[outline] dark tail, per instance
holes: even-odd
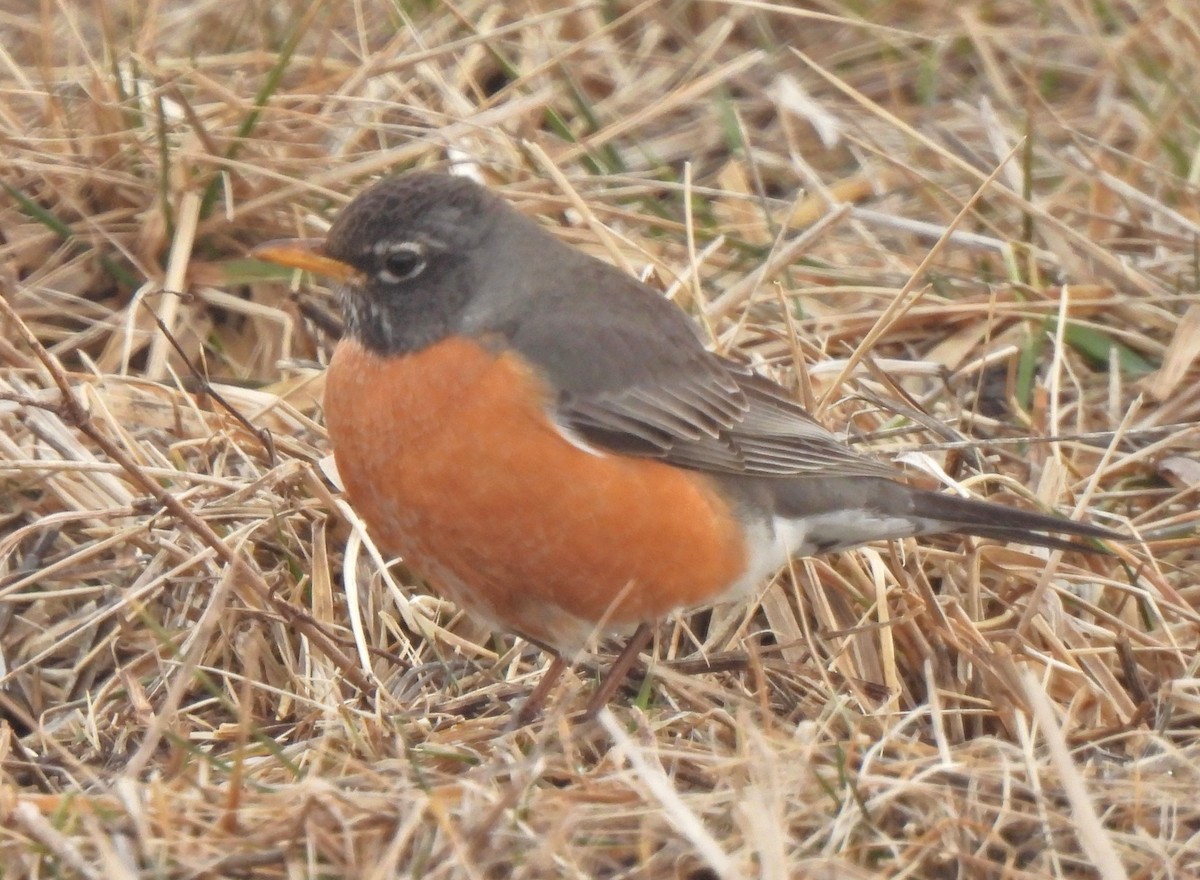
[[[776,516],[804,522],[807,530],[806,539],[819,552],[850,548],[871,541],[944,533],[959,533],[1056,548],[1103,553],[1108,551],[1093,542],[1072,542],[1060,536],[1119,541],[1130,540],[1121,534],[1100,526],[998,504],[915,488],[886,477],[809,477],[780,480],[758,479],[741,484],[743,491],[768,492]]]
[[[1100,540],[1128,541],[1122,534],[1101,526],[963,497],[905,487],[908,491],[911,514],[924,520],[932,521],[928,533],[951,532],[1032,544],[1050,548],[1078,550],[1103,553],[1107,551],[1100,545],[1070,541],[1055,535],[1069,535]]]

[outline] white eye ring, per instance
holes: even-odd
[[[425,269],[427,264],[425,247],[419,242],[406,241],[389,245],[382,255],[382,265],[376,276],[386,284],[398,284],[416,277]]]

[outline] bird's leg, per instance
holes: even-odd
[[[607,705],[627,677],[639,654],[650,643],[656,628],[650,624],[644,623],[639,625],[615,659],[586,706],[582,720],[592,720],[603,706]],[[517,712],[512,725],[515,728],[527,725],[541,715],[552,691],[570,664],[558,652],[552,652],[552,660],[538,683],[526,698]]]
[[[541,714],[552,690],[568,666],[568,662],[558,652],[553,652],[551,662],[539,682],[522,703],[514,719],[513,727],[522,727],[530,723]]]
[[[627,677],[640,652],[648,645],[654,635],[655,627],[648,623],[643,623],[638,626],[616,658],[588,703],[583,717],[585,721],[593,719],[610,700]]]

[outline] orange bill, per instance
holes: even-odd
[[[254,248],[250,253],[253,258],[287,267],[306,271],[338,281],[351,282],[362,281],[362,273],[350,265],[328,256],[324,251],[324,239],[281,239],[267,242]]]

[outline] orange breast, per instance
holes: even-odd
[[[547,418],[545,384],[514,354],[496,355],[469,339],[453,338],[407,356],[381,359],[350,339],[339,344],[328,371],[324,408],[338,467],[351,500],[382,547],[397,554],[456,602],[504,627],[566,652],[576,649],[599,621],[619,627],[660,618],[677,608],[713,602],[746,571],[747,561],[741,526],[705,477],[654,461],[587,452],[569,443]]]

